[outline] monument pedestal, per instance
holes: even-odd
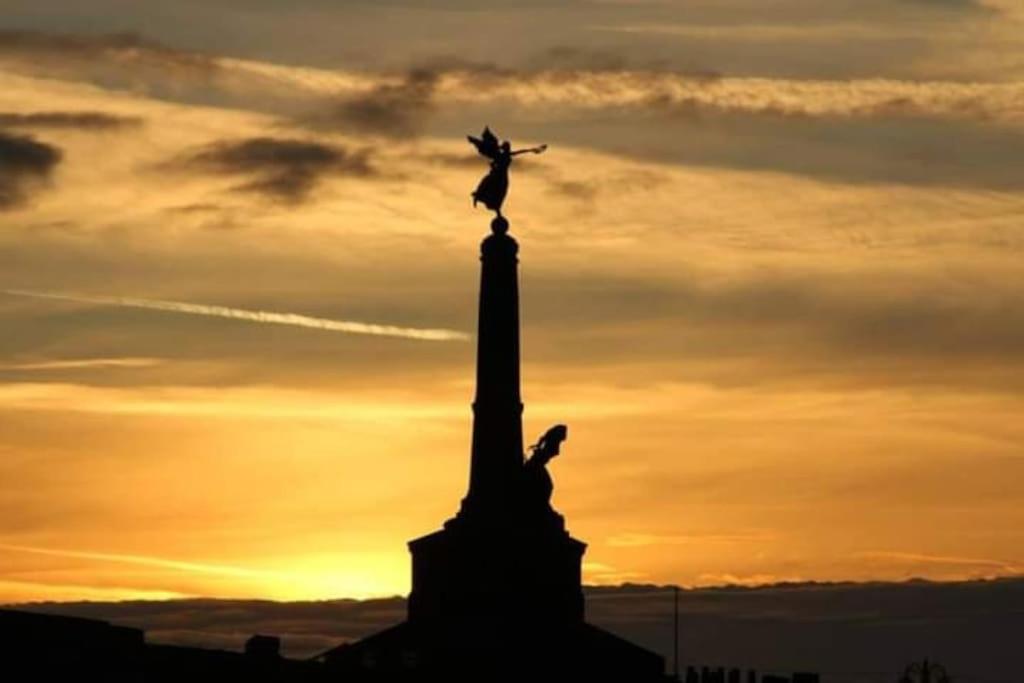
[[[412,559],[412,589],[409,599],[409,619],[416,622],[445,620],[483,622],[523,623],[535,621],[550,624],[565,624],[584,621],[584,603],[581,585],[581,562],[587,544],[573,538],[555,523],[527,526],[481,524],[456,516],[441,530],[409,542]]]

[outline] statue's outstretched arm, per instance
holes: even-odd
[[[517,150],[511,153],[514,158],[517,155],[523,155],[529,153],[533,154],[538,155],[547,150],[548,146],[547,144],[542,144],[541,146],[535,147],[527,147],[526,150]]]

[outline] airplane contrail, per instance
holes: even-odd
[[[452,341],[469,339],[468,335],[457,330],[426,328],[415,328],[312,317],[298,314],[241,309],[223,306],[125,297],[111,297],[8,289],[0,291],[9,295],[154,310],[217,317],[263,323],[287,325],[339,332],[433,341]]]
[[[255,569],[241,567],[181,561],[156,557],[111,553],[47,548],[0,543],[0,551],[25,553],[66,558],[82,559],[103,562],[114,562],[173,569],[188,572],[244,577],[263,577],[274,576],[276,573]]]
[[[8,364],[0,365],[0,370],[33,371],[68,370],[102,368],[137,368],[153,366],[161,363],[161,359],[153,358],[86,358],[82,359],[67,359],[31,362]]]

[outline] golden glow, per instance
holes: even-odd
[[[551,142],[549,154],[517,162],[507,211],[520,245],[526,438],[558,421],[571,424],[570,440],[553,466],[556,505],[588,547],[584,575],[587,582],[765,583],[780,580],[959,578],[1019,574],[1023,571],[1024,363],[1020,349],[1024,193],[1018,180],[1024,92],[1018,13],[1007,7],[997,23],[980,11],[946,38],[978,41],[952,65],[928,52],[897,74],[807,75],[783,60],[778,75],[660,73],[646,68],[537,66],[513,75],[461,66],[437,73],[428,102],[409,101],[418,116],[444,123],[364,132],[349,121],[320,121],[345,97],[404,92],[409,76],[225,58],[197,76],[119,63],[96,66],[72,58],[47,69],[0,53],[0,113],[96,111],[141,119],[142,125],[102,131],[61,127],[1,129],[59,148],[62,158],[51,177],[27,183],[25,203],[0,208],[0,290],[88,293],[89,301],[0,297],[0,601],[223,596],[288,600],[393,595],[409,590],[408,540],[432,531],[456,510],[467,480],[475,344],[353,335],[96,303],[100,301],[219,302],[232,311],[289,311],[310,320],[369,320],[400,330],[473,330],[480,244],[490,216],[471,207],[468,192],[486,167],[452,131],[475,132],[485,120],[523,145]],[[288,138],[368,157],[372,173],[325,169],[301,197],[262,192],[260,168],[210,168],[193,163],[198,152],[247,138]],[[779,37],[817,41],[834,29],[854,41],[879,28],[820,23],[809,38],[802,24],[716,28],[716,36],[742,47]],[[694,39],[692,28],[639,22],[611,30],[596,23],[585,30],[630,40]],[[997,38],[1001,54],[983,48]]]
[[[105,582],[106,577],[123,576],[122,565],[137,566],[149,570],[144,575],[148,581],[170,584],[181,583],[182,574],[197,575],[200,587],[222,586],[230,592],[218,593],[217,597],[244,597],[254,595],[280,600],[310,600],[332,595],[341,595],[357,598],[390,595],[404,579],[405,567],[387,556],[361,553],[289,557],[284,570],[274,570],[180,561],[165,558],[87,551],[0,545],[0,553],[7,556],[28,555],[84,561],[83,570],[91,574],[94,581]],[[177,591],[161,591],[115,585],[100,587],[63,585],[56,582],[0,582],[6,596],[4,601],[33,601],[63,599],[165,599],[175,597],[193,597],[206,594]],[[203,583],[203,577],[212,582]]]

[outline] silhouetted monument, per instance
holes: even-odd
[[[357,642],[331,650],[320,657],[330,671],[357,679],[361,677],[466,679],[581,680],[585,677],[627,681],[664,680],[664,658],[585,622],[580,568],[586,545],[568,534],[563,518],[551,506],[552,481],[546,467],[569,433],[564,425],[553,426],[532,448],[532,457],[524,462],[520,368],[517,241],[507,234],[508,223],[500,214],[492,221],[492,233],[482,242],[476,383],[468,490],[457,514],[436,531],[411,541],[412,581],[407,622]],[[498,212],[503,189],[494,208]]]

